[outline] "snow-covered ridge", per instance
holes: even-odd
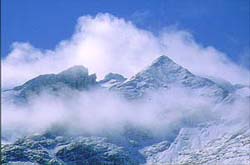
[[[82,92],[93,99],[89,91],[93,89],[98,89],[108,92],[115,92],[130,99],[123,99],[130,103],[131,99],[136,102],[138,98],[152,94],[151,91],[160,94],[171,94],[171,89],[177,86],[182,90],[187,90],[198,94],[198,99],[203,96],[216,99],[216,102],[212,102],[212,108],[211,112],[216,115],[216,119],[209,116],[206,112],[207,109],[199,108],[199,111],[203,116],[197,115],[190,119],[194,122],[199,119],[197,123],[193,124],[187,124],[187,122],[174,123],[168,113],[162,113],[158,121],[165,124],[163,121],[171,121],[175,127],[174,131],[167,131],[160,137],[156,137],[153,133],[148,130],[136,125],[125,125],[129,128],[123,128],[118,136],[118,133],[89,135],[84,134],[73,136],[66,134],[64,128],[61,135],[61,126],[58,131],[50,130],[49,134],[41,134],[37,136],[24,137],[11,144],[4,144],[2,148],[2,163],[14,163],[18,164],[25,163],[56,164],[89,164],[93,163],[100,164],[104,163],[111,164],[167,164],[171,165],[182,164],[220,164],[224,165],[233,164],[240,164],[245,165],[250,164],[250,128],[249,124],[246,120],[247,116],[243,113],[245,106],[250,104],[237,104],[233,106],[235,109],[231,108],[233,104],[232,99],[238,99],[244,102],[249,101],[250,96],[249,87],[240,85],[232,85],[228,82],[205,78],[196,75],[179,65],[166,56],[160,56],[149,66],[129,79],[124,78],[122,75],[111,73],[105,76],[104,80],[96,81],[96,74],[89,75],[88,69],[82,66],[75,66],[68,69],[57,74],[52,74],[42,75],[28,81],[22,85],[2,93],[2,99],[4,103],[9,100],[13,96],[18,99],[27,99],[34,94],[38,94],[43,91],[48,91],[63,94],[73,90],[78,94]],[[181,103],[186,108],[183,112],[174,106],[173,111],[177,111],[183,114],[188,120],[188,102]],[[142,120],[140,113],[140,108],[129,107],[136,113],[133,114],[137,120]],[[98,93],[101,97],[93,103],[102,108],[102,112],[106,105],[102,105],[101,101],[106,95],[103,96]],[[149,111],[156,111],[157,108],[167,109],[166,104],[160,104],[160,106],[154,106],[150,107]],[[72,102],[74,106],[81,107],[79,102],[85,101],[83,99],[76,101],[74,97]],[[76,120],[71,118],[69,123],[78,124]],[[112,102],[116,102],[117,95],[113,95]],[[91,120],[99,114],[95,113],[90,118]],[[124,111],[118,112],[122,115],[127,115]],[[163,135],[171,133],[171,138]],[[151,125],[159,124],[149,121]],[[177,100],[175,104],[180,103],[180,100],[173,98]],[[95,108],[84,108],[90,109],[89,113]],[[104,119],[102,123],[106,128]],[[121,106],[115,108],[120,110]],[[200,119],[204,116],[206,120]],[[108,110],[112,109],[108,105]],[[77,112],[75,116],[80,116]],[[90,104],[87,99],[87,104]]]
[[[122,91],[125,96],[129,98],[135,98],[143,96],[146,92],[152,90],[160,88],[170,88],[173,86],[179,86],[185,88],[192,89],[199,93],[202,95],[215,97],[219,100],[221,100],[228,96],[229,91],[225,88],[206,78],[201,77],[193,74],[186,69],[176,63],[166,56],[163,55],[158,58],[149,66],[131,78],[119,85],[114,87],[114,90]]]
[[[11,92],[15,94],[16,98],[21,98],[26,99],[31,95],[35,94],[39,94],[44,90],[48,91],[53,92],[59,91],[63,89],[68,88],[76,90],[81,90],[88,89],[93,86],[97,84],[96,80],[96,76],[95,74],[89,75],[88,70],[88,69],[82,66],[74,66],[57,74],[49,74],[41,75],[24,83],[25,84],[16,87],[11,90],[6,91]]]
[[[64,88],[69,88],[79,90],[87,89],[91,87],[96,86],[112,89],[112,91],[116,91],[123,94],[126,98],[133,99],[142,97],[146,93],[153,90],[162,88],[167,89],[176,86],[181,87],[192,90],[202,96],[207,96],[213,98],[218,101],[221,101],[228,96],[234,91],[235,87],[229,83],[226,86],[222,84],[212,80],[195,75],[190,72],[186,69],[176,63],[166,56],[163,55],[154,60],[153,63],[146,68],[129,79],[124,78],[123,76],[119,74],[111,73],[107,74],[104,79],[97,82],[95,74],[89,75],[88,73],[88,69],[82,66],[75,66],[68,69],[58,74],[51,74],[41,75],[35,78],[28,81],[22,85],[14,88],[13,90],[20,96],[25,98],[32,93],[38,93],[42,90],[48,90],[57,91]]]

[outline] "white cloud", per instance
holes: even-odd
[[[199,95],[187,89],[175,87],[167,90],[155,91],[149,94],[151,99],[145,98],[137,102],[131,102],[118,96],[114,93],[102,89],[82,92],[67,90],[66,95],[56,95],[50,94],[47,90],[40,94],[31,96],[28,104],[18,105],[7,101],[3,101],[2,108],[2,137],[9,141],[18,137],[35,133],[41,133],[59,126],[66,133],[80,134],[85,133],[95,135],[105,135],[107,132],[111,135],[122,133],[127,126],[133,126],[142,129],[155,136],[164,136],[168,137],[170,135],[180,127],[192,126],[209,121],[218,120],[222,118],[224,123],[226,121],[232,122],[232,121],[248,123],[249,115],[249,102],[245,99],[239,99],[231,104],[220,104],[215,106],[213,100]]]
[[[248,75],[249,71],[231,62],[224,53],[220,52],[212,47],[204,47],[195,41],[191,34],[185,31],[173,30],[165,30],[158,36],[153,35],[151,32],[137,28],[132,23],[121,18],[115,17],[109,14],[99,14],[95,17],[87,16],[79,17],[75,32],[70,39],[60,42],[54,50],[42,50],[34,47],[28,43],[17,43],[13,44],[13,49],[7,57],[2,60],[2,84],[4,88],[12,87],[20,84],[40,74],[59,72],[74,65],[85,65],[92,73],[96,73],[99,78],[110,72],[115,72],[120,73],[128,77],[139,71],[157,57],[163,54],[167,55],[175,61],[188,69],[192,72],[199,74],[223,78],[234,83],[249,83]]]
[[[188,69],[192,72],[204,76],[211,76],[225,79],[233,83],[238,83],[249,84],[250,80],[249,75],[249,70],[246,69],[234,63],[228,58],[226,54],[217,50],[213,46],[205,47],[201,45],[196,42],[191,34],[185,31],[170,31],[163,33],[161,37],[163,46],[163,52],[167,52],[167,55],[179,64]]]

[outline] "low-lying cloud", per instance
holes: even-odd
[[[88,16],[79,17],[75,31],[71,38],[61,42],[56,46],[54,50],[43,50],[38,48],[34,48],[30,43],[21,43],[17,42],[12,45],[12,50],[2,62],[2,87],[9,88],[21,84],[37,75],[49,73],[56,73],[74,65],[83,65],[88,68],[93,73],[97,73],[99,80],[106,74],[110,72],[114,72],[122,74],[127,77],[130,77],[151,63],[154,59],[163,54],[168,56],[181,65],[185,67],[195,74],[217,77],[225,79],[233,83],[238,83],[249,84],[249,71],[234,63],[222,52],[211,46],[205,47],[196,42],[192,34],[186,31],[175,29],[170,30],[166,28],[157,36],[148,31],[136,27],[133,23],[122,18],[118,18],[109,14],[98,14],[96,17]]]
[[[18,105],[8,102],[3,102],[2,109],[2,136],[5,140],[9,140],[26,135],[37,133],[42,133],[58,127],[66,133],[73,134],[101,135],[104,136],[108,133],[113,135],[122,134],[127,126],[139,128],[146,131],[151,135],[157,137],[168,137],[172,135],[174,130],[177,130],[182,127],[189,127],[196,126],[201,123],[217,121],[225,121],[248,122],[249,113],[248,110],[249,104],[248,100],[237,100],[231,104],[223,104],[215,106],[214,101],[206,97],[200,96],[189,90],[181,88],[172,88],[165,91],[155,91],[149,94],[150,98],[146,98],[131,102],[116,94],[106,90],[100,89],[82,92],[76,91],[67,91],[67,95],[54,95],[47,92],[31,97],[28,104]]]

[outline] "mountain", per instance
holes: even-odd
[[[83,90],[87,90],[96,85],[97,84],[96,80],[96,76],[95,74],[89,75],[88,70],[88,69],[82,66],[74,66],[57,74],[49,74],[41,75],[26,82],[23,85],[19,86],[7,91],[8,93],[12,92],[16,99],[23,100],[27,100],[27,98],[32,96],[33,95],[38,95],[45,91],[48,92],[53,93],[57,92],[58,94],[61,90],[68,89],[79,90],[79,91]]]
[[[71,164],[118,164],[125,164],[123,165],[137,164],[131,157],[123,148],[116,145],[108,142],[107,139],[100,137],[78,137],[74,138],[57,136],[45,134],[43,135],[37,135],[26,137],[17,141],[13,144],[7,144],[2,147],[2,159],[1,163],[6,164],[10,162],[17,164],[34,164],[34,163],[54,165]]]
[[[129,79],[124,78],[121,74],[110,73],[105,76],[104,79],[96,82],[96,74],[88,75],[88,69],[82,66],[75,66],[68,69],[58,74],[51,74],[41,75],[35,78],[28,81],[22,85],[14,88],[13,89],[17,98],[22,98],[27,99],[28,96],[34,94],[39,94],[44,90],[52,92],[56,92],[60,90],[69,88],[76,90],[87,90],[92,87],[96,86],[100,87],[109,88],[113,91],[123,94],[126,98],[131,99],[136,99],[144,96],[148,92],[153,91],[157,89],[169,89],[176,86],[191,90],[197,93],[202,96],[206,96],[214,98],[218,101],[221,101],[229,95],[230,91],[226,85],[226,87],[209,79],[198,76],[193,74],[186,69],[179,65],[174,62],[166,56],[160,56],[148,67]]]
[[[250,133],[249,120],[242,110],[246,111],[243,106],[248,106],[250,97],[249,86],[239,85],[233,85],[226,81],[215,78],[206,78],[195,75],[166,56],[160,56],[146,68],[135,75],[128,79],[117,73],[110,73],[105,76],[103,80],[96,81],[96,74],[89,75],[88,69],[82,66],[75,66],[68,69],[57,74],[50,74],[42,75],[30,80],[25,83],[10,90],[2,92],[2,99],[4,103],[8,101],[12,98],[28,101],[33,95],[38,95],[44,92],[49,92],[55,94],[63,94],[67,93],[71,90],[82,92],[100,89],[109,92],[115,92],[122,96],[130,103],[134,103],[139,102],[145,98],[151,97],[152,93],[161,91],[162,92],[171,95],[170,89],[177,87],[183,90],[187,90],[200,96],[214,99],[213,105],[209,110],[212,114],[213,118],[206,114],[206,108],[200,110],[206,120],[198,119],[196,124],[188,124],[181,120],[176,123],[170,121],[171,129],[163,129],[161,136],[141,126],[127,123],[121,131],[113,132],[92,134],[67,134],[67,130],[57,131],[52,129],[33,135],[26,136],[8,144],[2,144],[2,157],[1,163],[6,164],[66,164],[117,164],[126,165],[149,164],[167,164],[171,165],[182,164],[220,164],[224,165],[233,164],[240,164],[245,165],[250,164]],[[154,128],[158,123],[162,124],[176,116],[166,115],[161,112],[157,122],[147,123]],[[188,111],[181,111],[176,114],[182,114],[185,120],[191,120],[193,123],[193,118],[200,118],[199,114],[190,117]],[[134,113],[133,117],[141,123],[140,109],[132,109]],[[158,106],[152,106],[150,111],[157,111],[159,107],[163,110],[169,110],[163,104]],[[98,100],[97,105],[103,107],[112,108]],[[239,100],[247,104],[238,103],[235,107],[233,100]],[[115,107],[121,110],[121,116],[127,115],[121,107]],[[99,123],[94,124],[105,124],[106,120],[111,120],[106,118]],[[74,119],[69,121],[69,125],[76,123]],[[77,102],[73,102],[74,106],[78,106]],[[116,100],[114,99],[111,104],[114,105]],[[173,112],[178,111],[177,107]],[[90,95],[90,100],[94,95]],[[186,101],[183,105],[187,106]],[[173,98],[178,101],[179,98]]]
[[[88,75],[88,69],[82,66],[75,66],[68,69],[57,74],[51,74],[41,75],[35,78],[28,81],[22,85],[14,88],[15,91],[20,91],[24,93],[32,92],[32,91],[36,92],[40,92],[42,89],[46,88],[50,88],[53,90],[57,90],[60,88],[66,87],[66,86],[70,88],[80,90],[87,89],[91,86],[95,84],[96,84],[96,74]]]
[[[116,86],[112,87],[113,90],[121,92],[128,98],[132,99],[136,98],[141,97],[146,93],[153,90],[163,88],[167,88],[167,89],[172,87],[177,86],[193,90],[197,92],[201,95],[207,96],[214,97],[221,101],[222,100],[229,95],[229,91],[225,88],[208,79],[197,76],[193,74],[186,69],[172,61],[171,59],[166,56],[161,56],[155,60],[151,65],[128,80]]]
[[[152,152],[152,146],[147,147],[141,150],[141,153],[147,157],[147,162],[150,164],[201,164],[208,165],[212,164],[231,165],[237,164],[241,165],[245,165],[249,164],[250,160],[250,149],[249,151],[250,145],[249,138],[250,134],[249,127],[247,123],[239,126],[238,124],[234,125],[227,125],[218,123],[214,123],[214,124],[207,127],[182,128],[174,141],[168,148],[161,150],[157,152]]]

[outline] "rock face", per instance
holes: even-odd
[[[203,164],[207,165],[214,164],[223,164],[221,165],[234,164],[245,165],[250,163],[250,134],[249,127],[245,122],[245,127],[238,127],[238,129],[234,126],[223,125],[219,124],[217,125],[212,125],[205,128],[204,127],[188,128],[182,128],[179,133],[174,142],[166,150],[158,152],[147,157],[148,164],[153,164],[157,163],[166,164]],[[142,152],[145,154],[145,151]]]
[[[114,73],[110,73],[106,75],[103,80],[99,81],[98,83],[102,86],[106,88],[107,88],[118,85],[119,84],[120,84],[126,80],[127,79],[122,76],[122,75]]]
[[[23,85],[15,87],[12,91],[15,92],[16,97],[19,98],[27,99],[30,95],[36,94],[37,95],[44,91],[51,92],[57,92],[61,90],[69,88],[75,90],[86,90],[92,87],[97,84],[96,79],[96,75],[94,74],[90,75],[89,76],[88,71],[85,67],[81,66],[75,66],[61,72],[58,74],[53,74],[41,75],[24,83]]]
[[[24,138],[17,141],[13,144],[7,144],[2,147],[2,163],[18,163],[20,164],[26,162],[44,164],[49,164],[54,165],[59,164],[63,165],[70,164],[74,165],[89,164],[101,164],[105,165],[108,164],[119,165],[136,164],[129,155],[123,148],[118,146],[114,144],[108,143],[105,138],[97,137],[77,137],[73,138],[58,136],[50,136],[46,135],[38,135]]]
[[[161,88],[170,88],[173,86],[180,86],[184,88],[195,90],[202,95],[213,97],[217,97],[218,100],[221,100],[228,96],[228,91],[214,82],[208,79],[197,76],[193,74],[186,69],[177,64],[170,59],[166,56],[161,56],[155,60],[151,65],[128,80],[121,84],[112,88],[115,90],[121,92],[128,98],[134,99],[135,98],[142,97],[146,92]]]

